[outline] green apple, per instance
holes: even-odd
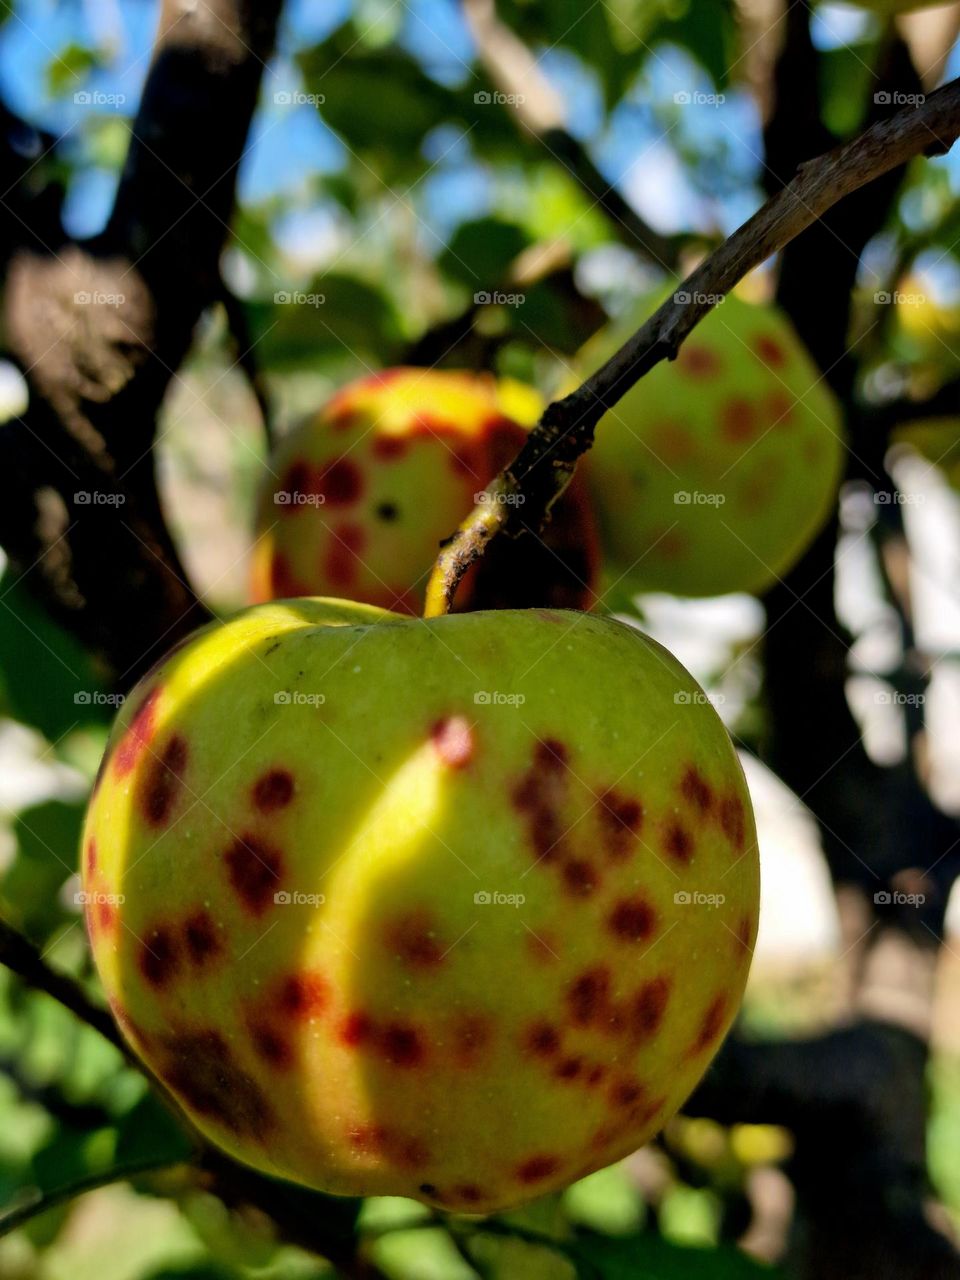
[[[211,1141],[259,1170],[336,1194],[395,1194],[466,1212],[486,1212],[527,1201],[626,1155],[660,1129],[696,1085],[738,1011],[755,938],[759,889],[755,826],[744,778],[726,731],[689,673],[661,646],[620,622],[576,612],[536,610],[456,614],[425,621],[343,601],[299,599],[258,606],[199,633],[141,681],[118,717],[86,818],[82,855],[87,921],[97,968],[122,1033]]]
[[[441,544],[461,523],[494,475],[514,458],[543,406],[536,392],[520,384],[483,374],[399,367],[362,378],[341,389],[319,412],[306,420],[280,444],[259,502],[252,582],[252,601],[303,595],[345,595],[362,602],[411,613],[422,612],[427,579]],[[596,529],[582,482],[577,480],[558,501],[543,534],[498,541],[465,581],[457,597],[457,608],[501,608],[513,605],[588,608],[594,603],[598,566]]]
[[[730,296],[707,315],[682,345],[676,362],[663,362],[644,377],[601,419],[585,466],[612,578],[636,591],[663,591],[686,596],[706,596],[738,591],[761,592],[789,570],[825,522],[834,501],[843,464],[844,446],[839,405],[784,316],[776,308],[752,304]],[[583,351],[578,365],[583,376],[594,371],[638,328],[662,298],[647,301],[623,321],[592,340]]]

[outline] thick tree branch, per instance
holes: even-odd
[[[700,265],[614,356],[569,396],[548,406],[514,462],[488,486],[485,496],[441,550],[427,591],[427,617],[448,612],[460,580],[495,535],[508,529],[516,504],[504,499],[523,492],[526,522],[548,517],[551,506],[571,478],[579,458],[591,447],[596,422],[646,373],[663,359],[672,359],[695,326],[748,272],[776,253],[843,198],[919,154],[945,154],[960,133],[960,81],[953,81],[915,108],[909,108],[871,127],[857,139],[801,166],[794,178]]]
[[[681,242],[678,238],[664,236],[653,229],[598,169],[586,149],[565,126],[565,114],[561,100],[542,71],[538,61],[513,31],[498,18],[494,0],[462,0],[463,13],[474,40],[478,56],[491,81],[504,97],[522,131],[540,145],[546,154],[561,165],[584,191],[609,217],[620,239],[666,269],[676,268]]]
[[[272,49],[281,0],[163,0],[155,47],[112,216],[103,235],[80,246],[57,234],[40,243],[28,232],[11,254],[1,316],[10,352],[27,376],[31,404],[25,417],[0,431],[0,541],[31,587],[64,623],[103,657],[120,685],[128,685],[168,646],[206,617],[187,580],[164,522],[156,487],[152,446],[158,408],[191,343],[194,325],[219,291],[219,255],[229,230],[237,174],[266,59]]]

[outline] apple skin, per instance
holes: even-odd
[[[460,614],[422,621],[343,601],[300,599],[259,606],[204,629],[144,678],[118,716],[86,817],[82,853],[87,922],[97,969],[123,1035],[211,1141],[261,1171],[335,1194],[403,1195],[455,1211],[490,1212],[537,1197],[628,1154],[662,1127],[698,1082],[737,1013],[756,936],[759,878],[754,820],[740,765],[724,727],[689,673],[661,646],[621,622],[582,613],[537,610]],[[715,906],[682,899],[698,893],[723,895]]]
[[[349,384],[280,443],[259,501],[251,586],[252,602],[302,595],[346,595],[361,602],[415,614],[422,611],[427,580],[441,544],[462,522],[489,481],[516,456],[543,405],[535,391],[518,383],[476,373],[401,367],[379,372]],[[457,609],[545,606],[590,609],[599,572],[597,531],[583,482],[576,479],[558,501],[542,535],[498,540],[461,586],[456,602]]]
[[[843,465],[844,447],[840,408],[786,318],[776,309],[728,296],[686,339],[675,362],[662,362],[646,375],[601,419],[584,467],[600,525],[602,548],[612,577],[635,591],[662,591],[681,596],[712,596],[738,591],[761,593],[789,570],[823,526],[834,503]],[[582,377],[594,371],[633,333],[662,300],[662,296],[646,302],[625,321],[605,331],[585,347],[578,362]]]

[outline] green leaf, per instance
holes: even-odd
[[[51,97],[59,97],[66,94],[72,94],[80,90],[83,82],[92,71],[102,63],[97,50],[72,42],[55,54],[47,67],[46,76],[47,91]]]
[[[655,1233],[647,1232],[624,1239],[612,1239],[596,1235],[583,1235],[577,1238],[576,1252],[599,1270],[605,1280],[781,1280],[782,1271],[756,1263],[734,1247],[725,1245],[710,1249],[687,1248],[671,1244]]]
[[[106,691],[102,673],[78,642],[52,619],[21,583],[8,570],[0,580],[0,675],[9,712],[13,717],[37,728],[51,741],[57,741],[71,728],[92,723],[105,723],[112,719],[115,707],[97,697]]]
[[[461,224],[453,236],[447,249],[439,256],[438,265],[450,277],[465,284],[473,291],[480,281],[483,286],[492,287],[504,281],[510,265],[530,242],[520,226],[492,217],[486,217]]]

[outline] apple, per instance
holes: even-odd
[[[299,599],[257,606],[200,632],[144,678],[120,711],[90,803],[81,852],[88,933],[106,995],[125,1038],[212,1143],[265,1173],[341,1195],[402,1195],[455,1211],[490,1212],[540,1196],[626,1155],[658,1130],[694,1089],[738,1011],[755,939],[759,884],[754,820],[742,772],[725,728],[690,675],[665,649],[624,623],[583,613],[543,610],[463,613],[423,621],[340,600]]]
[[[790,569],[825,522],[835,500],[845,453],[839,405],[786,319],[776,308],[729,296],[686,338],[674,363],[663,362],[636,383],[601,420],[584,468],[601,529],[601,541],[612,579],[636,591],[662,591],[684,596],[706,596],[738,591],[761,593]],[[586,345],[578,362],[582,377],[594,371],[637,329],[662,299],[651,300]]]
[[[415,614],[423,609],[426,582],[440,546],[468,514],[489,481],[514,458],[543,406],[535,391],[516,382],[495,380],[491,375],[397,367],[365,377],[344,387],[315,415],[303,422],[280,444],[259,502],[252,579],[253,602],[299,595],[347,595],[352,599]],[[598,572],[597,535],[583,484],[576,480],[559,500],[543,533],[498,540],[460,588],[456,607],[473,609],[523,606],[592,607]]]

